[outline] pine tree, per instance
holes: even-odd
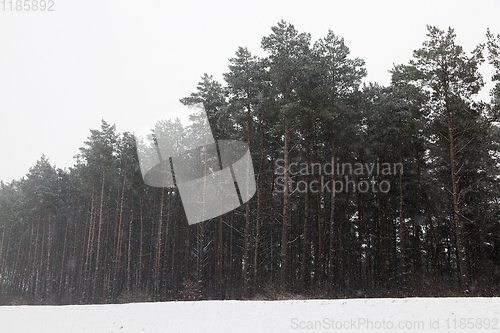
[[[273,32],[268,36],[263,38],[261,44],[263,49],[269,52],[269,73],[277,106],[282,119],[283,139],[284,181],[282,230],[281,231],[281,251],[280,258],[281,262],[280,275],[281,286],[286,290],[290,287],[289,275],[290,271],[289,237],[291,221],[290,212],[290,195],[288,184],[290,179],[289,170],[291,143],[291,138],[295,129],[294,120],[300,110],[300,93],[304,73],[304,66],[310,53],[310,34],[300,33],[291,24],[281,21],[278,25],[271,28]]]
[[[463,113],[468,111],[468,107],[472,102],[471,97],[476,95],[484,83],[478,69],[478,65],[483,61],[482,52],[482,47],[478,46],[473,52],[471,56],[467,56],[461,46],[455,44],[455,35],[453,29],[449,28],[447,32],[439,30],[435,27],[428,26],[428,35],[429,40],[424,42],[421,49],[414,51],[414,59],[410,61],[409,67],[405,70],[413,75],[413,81],[428,92],[430,96],[428,106],[431,111],[431,115],[439,125],[444,123],[446,130],[446,135],[438,140],[448,143],[449,161],[449,170],[451,174],[451,191],[457,253],[457,263],[459,270],[459,279],[462,290],[466,290],[468,282],[467,257],[465,246],[466,236],[463,216],[460,210],[461,204],[459,182],[461,167],[459,152],[460,145],[465,145],[465,142],[459,142],[460,138],[457,138],[460,117]]]

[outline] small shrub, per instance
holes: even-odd
[[[201,286],[199,282],[193,282],[192,280],[188,279],[184,279],[182,283],[183,287],[183,289],[179,294],[182,300],[191,301],[197,300],[200,298]]]

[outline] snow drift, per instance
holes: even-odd
[[[262,332],[349,332],[353,331],[384,332],[498,332],[500,328],[498,310],[500,298],[412,298],[410,299],[358,299],[324,300],[262,301],[209,301],[187,302],[146,303],[108,305],[58,306],[8,306],[0,307],[0,333],[31,333],[124,332]]]

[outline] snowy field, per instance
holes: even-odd
[[[0,307],[0,333],[57,333],[90,332],[94,333],[127,332],[239,332],[356,332],[360,331],[371,332],[500,332],[499,313],[500,298],[413,298],[411,299],[367,299],[287,301],[211,301],[189,302],[145,303],[111,305],[59,306],[8,306]]]

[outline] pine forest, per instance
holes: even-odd
[[[184,106],[203,105],[215,138],[244,141],[250,149],[257,189],[252,199],[235,210],[204,222],[189,225],[176,187],[154,188],[143,183],[134,133],[118,133],[115,126],[103,120],[100,129],[91,130],[72,167],[62,170],[50,164],[49,157],[42,156],[22,179],[0,183],[0,304],[83,304],[152,301],[233,299],[284,299],[388,297],[500,296],[500,34],[485,30],[485,42],[473,50],[464,50],[456,41],[454,30],[428,26],[420,48],[413,52],[409,63],[393,65],[390,86],[363,82],[368,70],[363,59],[351,57],[347,41],[331,31],[317,41],[283,20],[271,28],[260,44],[265,57],[256,56],[244,46],[236,49],[221,83],[204,73],[190,96],[178,96]],[[494,82],[489,101],[480,101],[477,94],[486,82]],[[495,68],[493,77],[483,77],[478,67],[485,63]]]

